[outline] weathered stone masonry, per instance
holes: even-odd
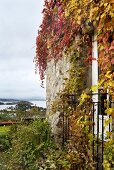
[[[58,137],[61,133],[61,129],[57,127],[57,124],[59,120],[59,114],[61,113],[57,112],[52,114],[50,114],[51,108],[51,106],[57,95],[57,93],[59,93],[62,89],[63,91],[64,85],[64,78],[69,76],[67,71],[69,70],[70,64],[68,61],[68,58],[64,57],[61,60],[57,61],[54,60],[54,59],[47,63],[46,76],[46,96],[47,112],[47,116],[52,128],[52,132],[55,137],[55,141],[57,136],[57,140],[58,142]]]
[[[67,72],[69,69],[70,65],[67,58],[65,56],[64,58],[58,61],[54,61],[54,59],[50,61],[47,63],[46,76],[46,95],[47,99],[46,97],[47,107],[47,113],[51,112],[50,111],[50,108],[52,103],[55,99],[55,96],[56,98],[58,92],[64,88],[64,78],[68,77],[68,72]]]

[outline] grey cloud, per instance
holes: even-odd
[[[0,97],[13,96],[11,97],[41,96],[45,97],[45,90],[40,87],[39,75],[35,75],[33,59],[35,55],[35,48],[33,48],[35,45],[35,41],[37,34],[38,26],[40,25],[42,17],[41,12],[43,8],[43,6],[44,0],[36,1],[38,0],[1,0],[0,3],[0,58]]]

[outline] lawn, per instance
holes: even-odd
[[[8,133],[10,129],[10,126],[0,126],[0,135],[4,135]]]

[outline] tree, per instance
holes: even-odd
[[[15,107],[16,110],[25,111],[31,108],[32,103],[26,101],[22,101],[18,103]]]

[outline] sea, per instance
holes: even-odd
[[[37,106],[41,107],[46,108],[46,101],[44,100],[27,100],[27,101],[32,103],[33,105],[31,106]],[[4,105],[0,105],[0,110],[7,109],[12,106],[13,107],[15,107],[16,104],[11,105],[13,104],[8,104],[6,105],[4,101]],[[10,103],[9,100],[8,103]]]

